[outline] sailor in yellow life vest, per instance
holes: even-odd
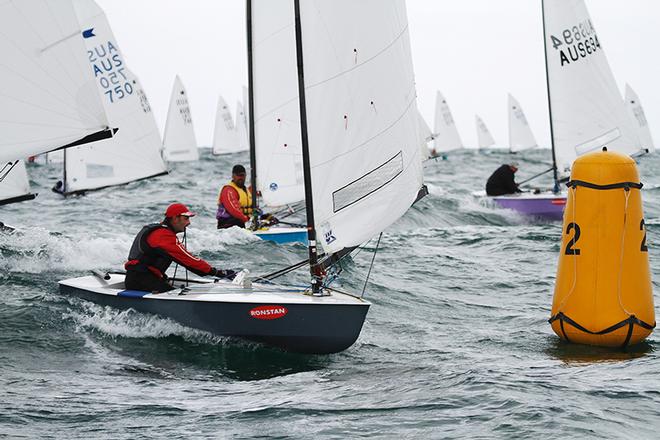
[[[245,185],[246,173],[244,166],[240,165],[235,165],[232,169],[232,180],[221,188],[218,199],[218,207],[216,215],[218,229],[223,229],[237,226],[244,229],[246,224],[252,215],[252,198],[251,193]]]

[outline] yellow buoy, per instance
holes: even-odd
[[[641,197],[641,185],[635,162],[628,156],[604,150],[588,154],[578,158],[573,164],[566,208],[564,214],[562,240],[550,322],[554,332],[564,340],[577,343],[604,346],[627,346],[640,342],[650,334],[655,326],[654,307]]]

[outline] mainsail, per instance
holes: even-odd
[[[422,166],[420,155],[416,95],[405,2],[401,0],[341,0],[303,1],[295,0],[299,12],[298,57],[303,148],[305,159],[307,193],[308,223],[312,217],[314,232],[310,232],[310,249],[314,252],[313,234],[317,234],[323,248],[328,254],[356,246],[366,241],[401,217],[416,199],[423,185]]]
[[[50,151],[69,145],[79,144],[111,136],[102,104],[94,83],[95,78],[87,60],[88,56],[80,34],[81,30],[71,0],[59,0],[55,8],[51,2],[40,0],[0,1],[0,54],[0,162],[7,162]]]
[[[516,152],[538,147],[538,145],[529,125],[523,110],[518,101],[510,94],[508,96],[508,117],[509,139],[509,148],[511,152]]]
[[[546,59],[553,144],[557,167],[560,172],[568,170],[575,158],[582,154],[606,146],[611,150],[631,155],[637,153],[642,149],[638,135],[626,113],[623,101],[599,39],[583,0],[544,0],[543,7]]]
[[[254,150],[256,166],[256,188],[261,192],[263,203],[269,206],[277,206],[294,203],[304,199],[303,159],[302,159],[297,67],[296,62],[296,41],[294,25],[294,6],[290,0],[252,0],[252,74],[253,110],[255,143]]]
[[[199,159],[198,146],[196,141],[188,96],[181,80],[177,74],[174,82],[168,112],[163,139],[163,158],[167,161],[193,161]]]
[[[638,136],[639,136],[642,148],[646,149],[650,152],[654,151],[655,149],[648,122],[640,100],[635,91],[626,83],[626,92],[625,94],[626,108],[635,125],[638,129]]]
[[[477,115],[475,115],[475,122],[478,140],[479,148],[487,148],[491,147],[495,145],[495,141],[488,128],[482,119]]]
[[[463,148],[464,146],[461,140],[450,109],[447,101],[440,91],[438,91],[436,97],[435,119],[434,124],[435,141],[434,148],[436,152],[444,152]]]
[[[166,173],[166,167],[160,155],[161,142],[158,130],[149,104],[137,77],[129,71],[103,12],[93,0],[75,0],[76,11],[83,29],[82,38],[87,47],[88,68],[96,74],[97,93],[102,97],[104,109],[112,126],[121,128],[112,138],[86,146],[67,149],[65,153],[64,193],[73,193],[126,183]]]
[[[226,102],[221,95],[218,100],[216,115],[212,152],[217,155],[237,152],[242,151],[239,145],[238,136],[231,112]]]
[[[30,193],[30,185],[28,176],[24,162],[19,160],[14,162],[5,164],[0,169],[0,205],[4,205],[34,199],[36,195]]]

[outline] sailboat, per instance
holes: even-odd
[[[625,94],[626,108],[638,131],[638,135],[640,139],[641,146],[649,152],[655,151],[655,149],[648,122],[640,100],[638,96],[631,86],[626,84]]]
[[[239,143],[238,134],[231,113],[227,104],[223,97],[219,96],[216,113],[212,151],[214,155],[227,154],[243,151]]]
[[[447,101],[441,92],[437,90],[436,99],[435,115],[434,124],[434,129],[435,139],[432,154],[436,155],[448,152],[454,150],[464,148],[464,145],[460,137],[453,117]]]
[[[257,27],[283,11],[291,15],[286,29],[294,29],[295,45],[292,51],[297,67],[291,73],[298,81],[298,103],[308,235],[309,259],[302,262],[309,269],[310,285],[302,288],[256,282],[199,282],[170,292],[158,294],[124,290],[123,275],[109,273],[60,281],[61,292],[119,308],[157,314],[219,335],[239,337],[262,342],[291,351],[307,353],[332,353],[346,349],[354,343],[360,332],[370,304],[358,294],[345,293],[330,287],[332,264],[400,218],[418,198],[423,187],[414,79],[405,4],[404,0],[328,0],[312,2],[281,0],[247,0],[248,52],[259,44]],[[366,21],[370,32],[363,32]]]
[[[34,199],[37,195],[30,192],[30,185],[28,176],[24,161],[18,160],[16,161],[7,163],[0,167],[0,205],[5,205]]]
[[[475,115],[475,122],[478,140],[478,144],[480,149],[489,148],[495,146],[495,141],[488,128],[482,119],[477,115]]]
[[[420,147],[423,161],[431,157],[431,151],[427,145],[435,139],[435,134],[431,130],[428,124],[422,115],[418,108],[417,110],[418,118],[418,126],[420,137]]]
[[[530,127],[524,112],[518,101],[510,94],[508,94],[508,118],[509,140],[509,150],[512,154],[529,149],[537,148],[538,144]]]
[[[100,97],[96,91],[94,74],[87,60],[87,52],[80,34],[82,30],[78,22],[72,1],[62,0],[55,9],[49,3],[36,0],[25,0],[18,2],[5,2],[0,5],[0,27],[3,31],[3,36],[0,40],[0,49],[5,67],[0,74],[0,163],[11,162],[34,155],[109,138],[114,130],[110,128]]]
[[[164,134],[162,151],[164,160],[169,162],[190,161],[194,161],[199,159],[198,146],[196,141],[188,96],[184,86],[179,76],[177,75],[174,82],[168,112]]]
[[[578,156],[607,146],[609,150],[631,155],[639,154],[643,150],[638,135],[626,113],[625,106],[604,52],[583,0],[542,0],[545,51],[552,149],[552,169],[554,186],[552,190],[536,190],[510,195],[487,197],[501,207],[511,209],[523,214],[552,219],[561,220],[566,202],[566,194],[560,191],[560,180],[569,174],[572,163]]]
[[[240,102],[242,101],[237,101],[236,108],[236,128],[239,144],[240,151],[245,151],[249,150],[249,146],[247,120],[247,116],[245,110],[245,106]]]
[[[63,195],[81,194],[91,190],[96,190],[158,176],[168,172],[160,154],[161,143],[160,137],[150,105],[137,76],[128,69],[118,45],[103,11],[93,0],[76,0],[74,3],[79,22],[84,30],[81,38],[86,46],[87,68],[96,74],[96,85],[92,90],[102,98],[104,108],[110,123],[122,129],[109,139],[78,147],[66,149],[64,153],[64,172],[62,184],[53,189]]]

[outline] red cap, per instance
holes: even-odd
[[[167,209],[165,213],[165,218],[169,218],[177,216],[182,215],[190,217],[195,216],[195,213],[190,211],[187,206],[181,203],[175,203],[170,205]]]

